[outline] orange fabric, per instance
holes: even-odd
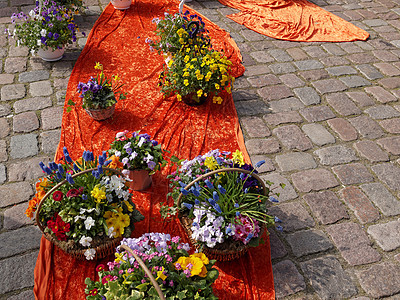
[[[62,147],[67,146],[72,158],[76,159],[84,149],[92,150],[97,155],[108,148],[116,133],[125,129],[132,131],[141,130],[148,133],[174,155],[184,158],[191,158],[215,148],[232,151],[238,148],[244,152],[248,161],[236,112],[231,95],[224,94],[224,103],[220,105],[210,102],[198,107],[189,107],[173,98],[163,99],[157,87],[158,75],[162,69],[162,57],[155,52],[150,52],[148,45],[144,42],[146,37],[154,38],[155,24],[150,23],[153,17],[161,17],[164,11],[176,12],[178,2],[170,0],[135,0],[129,10],[123,11],[114,10],[109,4],[94,26],[89,36],[88,41],[73,69],[69,82],[66,99],[72,98],[76,101],[81,101],[75,89],[79,81],[87,81],[90,76],[95,74],[94,65],[97,61],[103,63],[105,75],[119,74],[126,84],[123,88],[129,93],[128,100],[118,102],[113,118],[106,121],[98,122],[91,119],[79,106],[68,113],[64,110],[60,143],[56,155],[56,160],[62,156]],[[65,299],[85,299],[84,286],[85,277],[95,278],[95,267],[101,262],[97,261],[80,261],[72,258],[43,238],[35,270],[35,284],[34,291],[36,299],[44,300]],[[266,243],[251,251],[240,259],[229,263],[217,263],[220,274],[214,289],[220,299],[274,299],[274,292],[269,240]],[[162,222],[159,212],[160,202],[165,202],[169,187],[165,176],[172,170],[166,168],[154,175],[152,187],[143,193],[134,193],[134,202],[145,217],[144,221],[137,223],[134,234],[137,237],[146,232],[166,232],[184,237],[185,233],[176,220],[166,223]],[[227,33],[204,18],[213,42],[217,49],[223,49],[235,65],[233,73],[236,77],[241,75],[244,71],[239,50]]]
[[[241,11],[241,12],[227,16],[232,20],[249,28],[259,33],[273,38],[292,41],[335,42],[340,42],[360,40],[365,40],[370,36],[367,32],[361,29],[337,16],[305,0],[218,0],[222,4]]]

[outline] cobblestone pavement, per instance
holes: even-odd
[[[245,75],[236,81],[234,98],[249,152],[253,160],[265,159],[267,163],[261,168],[263,178],[277,184],[283,182],[287,187],[281,191],[280,201],[270,212],[283,220],[284,232],[271,232],[272,258],[277,299],[372,299],[377,298],[400,299],[400,104],[400,15],[399,0],[314,0],[312,2],[368,31],[371,36],[367,42],[327,43],[304,43],[275,40],[253,32],[225,17],[235,11],[214,1],[194,1],[188,4],[231,33],[241,49],[246,69]],[[38,163],[52,158],[59,140],[62,109],[68,77],[85,41],[81,36],[78,47],[67,49],[64,60],[48,63],[30,55],[26,49],[15,47],[13,41],[0,34],[0,273],[0,299],[33,299],[33,270],[39,246],[40,233],[23,214],[28,201],[33,194],[33,183],[40,175]],[[0,31],[11,27],[9,16],[19,10],[27,12],[32,8],[33,0],[0,0]],[[77,17],[82,30],[88,32],[107,2],[90,0],[85,14]]]

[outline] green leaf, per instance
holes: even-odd
[[[179,299],[181,300],[186,298],[186,292],[188,291],[184,290],[182,291],[178,291],[177,294],[178,299]]]
[[[144,293],[142,292],[140,292],[136,290],[132,290],[131,293],[131,295],[126,299],[129,300],[134,300],[143,299],[144,297]]]

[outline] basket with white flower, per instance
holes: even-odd
[[[176,214],[187,233],[192,243],[209,257],[218,260],[226,261],[238,258],[246,252],[248,248],[258,246],[262,235],[267,227],[274,226],[276,219],[268,214],[269,201],[278,201],[271,195],[275,195],[271,189],[271,182],[264,182],[257,174],[256,170],[252,165],[244,163],[243,154],[238,150],[232,154],[213,150],[203,155],[190,160],[180,160],[176,158],[172,158],[178,165],[178,170],[170,175],[172,191],[170,195],[174,200],[174,206],[162,206],[161,211],[162,216],[166,218]],[[255,166],[262,166],[263,160]]]
[[[39,180],[36,186],[36,194],[29,204],[26,215],[31,218],[36,210],[36,223],[47,239],[69,254],[79,259],[85,259],[89,260],[102,258],[112,253],[123,237],[129,237],[134,229],[134,223],[144,219],[143,215],[137,210],[132,200],[132,193],[125,184],[125,178],[120,170],[112,168],[115,163],[114,158],[108,159],[106,150],[97,158],[89,151],[84,151],[83,156],[74,162],[64,146],[64,155],[59,163],[51,162],[47,166],[41,161],[40,165],[43,171],[47,176]]]

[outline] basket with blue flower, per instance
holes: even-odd
[[[161,215],[166,218],[176,214],[193,244],[210,258],[225,261],[236,259],[245,253],[249,247],[258,246],[262,235],[267,227],[275,226],[275,218],[268,214],[269,201],[276,201],[270,187],[272,183],[265,184],[257,174],[257,170],[244,162],[242,153],[238,150],[232,154],[214,150],[190,160],[174,160],[178,165],[178,170],[169,176],[173,190],[170,195],[174,200],[173,207],[165,206],[161,207]],[[258,168],[263,162],[256,164]]]
[[[39,163],[46,176],[36,184],[36,194],[29,204],[26,215],[32,218],[35,211],[37,225],[47,239],[75,258],[88,260],[99,259],[112,254],[115,248],[124,237],[129,237],[134,229],[134,224],[144,219],[143,215],[137,210],[132,200],[132,193],[125,184],[124,175],[117,169],[113,169],[115,162],[114,158],[109,159],[105,151],[99,157],[95,157],[91,151],[84,151],[83,156],[74,162],[64,146],[64,156],[59,163],[51,162],[47,165]]]

